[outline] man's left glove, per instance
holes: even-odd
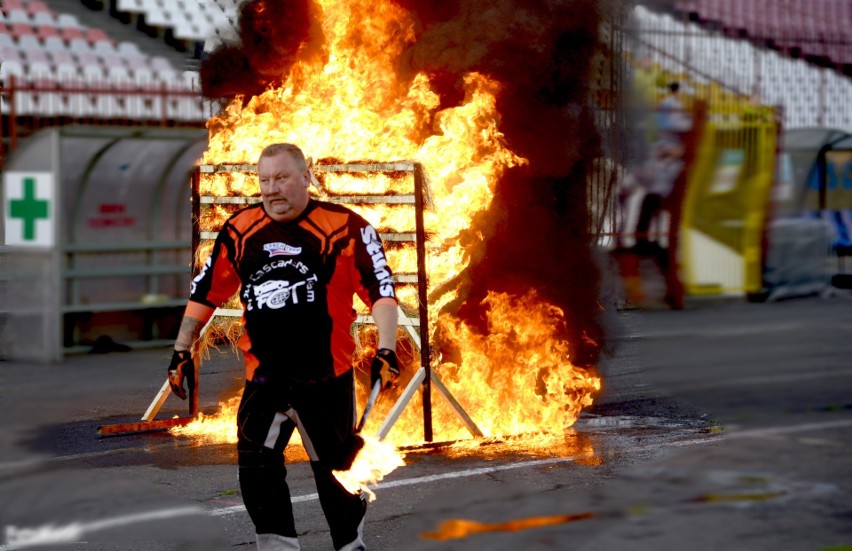
[[[186,399],[187,395],[184,386],[184,378],[194,378],[194,368],[191,352],[185,350],[181,351],[175,350],[173,354],[171,362],[168,368],[168,381],[173,392],[181,399]],[[190,385],[193,384],[191,380]]]
[[[382,348],[377,351],[376,357],[373,360],[371,366],[371,386],[375,386],[377,381],[381,381],[381,388],[386,389],[390,387],[392,383],[398,379],[400,373],[396,355],[394,351],[386,348]]]

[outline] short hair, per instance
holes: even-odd
[[[298,164],[301,170],[308,170],[307,162],[303,152],[298,146],[290,143],[274,143],[265,147],[262,151],[257,162],[264,158],[279,155],[285,153],[289,154]]]
[[[678,82],[670,82],[668,86],[671,92],[674,93],[678,92],[680,86]]]

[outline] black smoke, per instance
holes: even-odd
[[[271,85],[280,84],[286,77],[296,60],[305,60],[325,54],[323,37],[319,21],[320,7],[311,0],[250,0],[241,6],[238,17],[238,27],[239,43],[226,45],[214,50],[200,65],[200,79],[203,96],[211,98],[232,98],[241,94],[247,99],[263,92]]]
[[[501,83],[497,106],[500,117],[499,126],[511,150],[530,161],[528,165],[509,169],[497,184],[492,207],[475,221],[470,234],[484,234],[485,246],[473,252],[470,267],[459,282],[461,299],[450,307],[467,322],[484,331],[485,313],[482,301],[490,290],[521,295],[531,288],[566,311],[567,325],[558,329],[572,346],[572,357],[577,365],[595,364],[604,340],[598,297],[599,273],[591,252],[585,181],[592,160],[599,155],[600,142],[588,103],[590,64],[599,46],[598,28],[602,20],[597,0],[532,1],[528,0],[393,0],[417,17],[419,24],[417,40],[400,62],[402,73],[424,71],[433,75],[445,108],[461,100],[461,76],[475,70]]]

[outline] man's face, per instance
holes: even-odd
[[[289,221],[298,217],[306,207],[309,199],[308,187],[311,181],[307,170],[301,170],[296,160],[287,151],[278,154],[261,158],[258,162],[257,169],[263,204],[268,215],[275,220],[281,222]]]

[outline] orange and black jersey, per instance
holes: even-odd
[[[356,292],[369,307],[381,298],[395,299],[395,291],[381,241],[375,229],[360,216],[344,206],[311,200],[301,216],[290,222],[276,222],[265,213],[262,204],[250,206],[231,216],[221,229],[207,262],[193,281],[190,300],[214,308],[220,306],[238,290],[244,310],[244,332],[238,343],[245,356],[248,380],[311,382],[337,376],[351,369],[354,342],[349,328],[355,319],[353,296]]]

